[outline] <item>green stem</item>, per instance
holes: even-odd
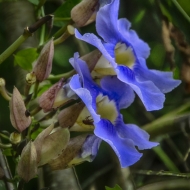
[[[163,162],[168,169],[175,172],[180,172],[173,162],[167,155],[160,146],[156,146],[158,147],[153,148],[153,150],[159,157]]]
[[[37,10],[38,10],[45,4],[46,0],[40,0],[38,5],[36,9]]]
[[[0,55],[0,64],[4,61],[11,55],[12,55],[15,50],[17,50],[18,47],[27,39],[33,34],[29,32],[28,28],[26,28],[25,30],[24,28],[24,33],[10,46]]]
[[[50,75],[48,78],[48,80],[58,80],[62,78],[66,79],[72,76],[76,73],[75,70],[72,70],[66,73],[61,74],[53,76],[54,75]]]
[[[34,89],[34,98],[36,98],[37,97],[39,84],[41,82],[37,81],[36,81]]]
[[[0,137],[5,138],[3,139],[9,140],[9,137],[6,135],[2,133],[0,133]]]
[[[42,25],[40,36],[40,40],[39,45],[40,46],[44,44],[45,34],[45,25]],[[43,5],[41,8],[41,14],[43,18],[45,15]]]
[[[180,5],[176,0],[172,0],[172,1],[177,8],[187,20],[189,23],[190,21],[190,17],[188,15]]]
[[[12,144],[4,144],[0,142],[0,148],[4,149],[9,148],[13,147],[12,146]]]
[[[38,106],[39,107],[37,107],[31,111],[30,112],[31,117],[32,116],[38,113],[42,108]]]
[[[190,178],[190,173],[173,173],[169,171],[159,171],[143,170],[140,170],[136,171],[132,171],[132,173],[144,175],[149,175],[164,176],[178,177],[185,178]]]
[[[57,38],[63,34],[67,29],[67,27],[68,25],[72,25],[73,23],[73,22],[71,19],[69,23],[68,21],[68,24],[62,27],[62,28],[57,31],[53,36],[53,37]]]
[[[179,130],[180,129],[178,125],[174,126],[171,124],[173,124],[178,120],[179,120],[184,117],[188,116],[188,114],[184,114],[185,111],[189,108],[190,108],[190,103],[186,103],[186,104],[175,110],[155,120],[154,121],[147,124],[142,127],[145,130],[150,134],[152,138],[159,135],[167,133],[171,131]]]

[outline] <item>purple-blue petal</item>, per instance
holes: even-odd
[[[120,80],[126,83],[137,93],[144,105],[147,110],[147,111],[158,110],[162,108],[163,108],[163,104],[165,100],[165,95],[155,86],[153,82],[149,81],[144,81],[136,80],[136,79],[133,72],[128,68],[124,66],[118,66],[117,71],[117,75]]]
[[[131,46],[134,50],[137,57],[141,57],[146,58],[148,57],[150,53],[150,49],[147,43],[146,43],[138,37],[137,33],[133,30],[130,30],[130,26],[131,26],[130,22],[125,18],[122,18],[118,20],[118,24],[119,32],[121,33],[123,40],[123,42],[125,42]]]
[[[132,140],[123,138],[118,135],[116,131],[116,126],[113,126],[113,124],[107,120],[102,119],[101,121],[95,124],[95,129],[94,131],[95,135],[102,139],[106,142],[112,147],[119,159],[120,163],[123,168],[131,165],[138,161],[141,158],[142,154],[137,151]]]
[[[73,76],[70,82],[70,86],[73,91],[80,97],[85,104],[92,116],[94,120],[98,122],[100,119],[100,115],[96,114],[96,100],[87,89],[83,88],[82,87],[80,81],[80,79],[78,74],[77,74]]]
[[[90,161],[93,161],[97,154],[101,141],[102,140],[94,135],[88,135],[86,139],[84,144],[83,145],[81,152],[81,157],[84,158],[90,156]]]
[[[121,124],[119,128],[118,129],[120,135],[124,138],[131,139],[133,141],[134,145],[138,147],[139,150],[148,149],[152,148],[160,144],[158,143],[149,141],[149,134],[137,126],[133,124]]]
[[[179,80],[174,80],[173,77],[173,73],[171,72],[166,72],[155,70],[150,70],[150,69],[139,66],[134,68],[134,71],[138,80],[143,82],[144,81],[152,81],[159,90],[163,93],[165,93],[169,92],[179,85],[182,82]]]
[[[106,90],[109,95],[110,98],[115,100],[119,106],[119,109],[121,109],[129,107],[134,100],[135,96],[133,89],[128,85],[122,82],[115,76],[105,76],[101,81],[101,87],[105,90]]]
[[[118,17],[119,1],[120,0],[112,0],[111,3],[107,4],[100,8],[97,14],[96,19],[96,29],[99,35],[103,38],[105,42],[108,42],[114,44],[118,41],[119,37],[117,28],[116,26]]]

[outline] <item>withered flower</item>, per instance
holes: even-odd
[[[24,102],[20,93],[16,87],[14,87],[13,92],[12,98],[11,99],[9,103],[10,109],[10,119],[13,126],[16,129],[20,132],[21,132],[27,128],[30,124],[31,123],[31,119],[30,116],[26,115],[26,108]]]
[[[48,42],[47,42],[41,51],[41,52],[34,66],[33,70],[34,74],[35,72],[36,78],[39,82],[41,82],[46,79],[47,79],[49,75],[51,72],[52,68],[52,64],[54,52],[54,45],[53,38]]]

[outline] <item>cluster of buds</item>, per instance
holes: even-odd
[[[74,72],[71,73],[70,77],[62,78],[39,96],[38,91],[39,84],[45,81],[49,76],[51,72],[54,50],[54,41],[52,39],[44,45],[38,58],[34,63],[33,70],[26,75],[25,96],[24,98],[16,87],[13,88],[13,93],[11,94],[6,90],[4,78],[0,80],[0,93],[9,101],[10,113],[10,119],[12,126],[17,130],[9,135],[9,140],[14,150],[15,151],[19,151],[15,154],[20,156],[17,168],[18,175],[27,182],[28,181],[37,175],[38,167],[48,164],[51,166],[52,170],[64,169],[73,165],[86,161],[92,161],[97,153],[101,140],[93,135],[81,135],[70,139],[70,131],[92,131],[93,129],[92,124],[87,128],[82,127],[78,124],[85,122],[84,120],[86,116],[81,115],[84,109],[86,109],[84,104],[76,94],[70,87],[70,80]],[[80,58],[88,63],[89,70],[92,71],[102,54],[97,50],[96,50]],[[34,135],[34,132],[39,135]]]

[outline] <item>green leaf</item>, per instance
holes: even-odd
[[[12,156],[12,150],[13,149],[10,148],[6,149],[3,151],[3,155],[8,156]]]
[[[39,4],[39,0],[27,0],[30,2],[35,5],[38,5]]]
[[[17,64],[22,68],[25,70],[30,71],[32,68],[32,63],[36,60],[38,56],[37,49],[35,48],[29,48],[21,50],[20,51],[15,54],[17,55],[14,55],[14,62],[15,66]]]
[[[71,11],[73,7],[81,1],[82,0],[68,0],[70,1],[65,1],[54,13],[54,17],[55,17],[54,21],[54,25],[57,26],[61,27],[67,24],[70,17],[71,17],[70,14]]]
[[[120,186],[119,185],[115,185],[115,187],[114,188],[110,188],[106,186],[106,188],[105,186],[106,190],[122,190]]]

